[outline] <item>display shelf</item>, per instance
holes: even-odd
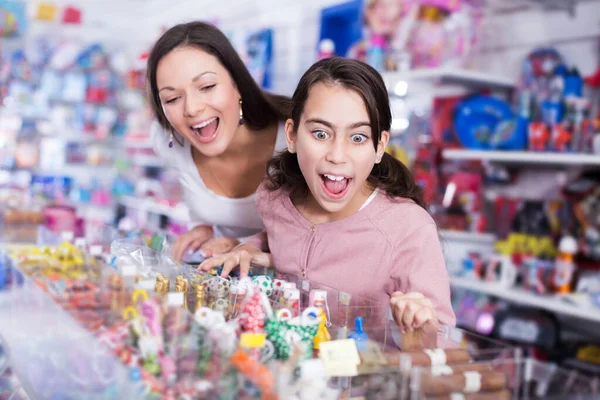
[[[173,220],[184,222],[189,219],[189,213],[187,207],[181,203],[176,206],[171,206],[159,203],[155,200],[150,198],[140,199],[129,196],[124,196],[119,199],[119,203],[128,208],[135,209],[145,212],[164,215]]]
[[[387,87],[393,89],[400,82],[406,82],[429,81],[439,83],[457,84],[470,87],[483,87],[493,89],[512,90],[515,85],[515,80],[510,77],[472,70],[448,67],[439,67],[441,68],[421,69],[404,72],[383,73],[383,77]]]
[[[478,280],[459,277],[451,277],[451,286],[454,288],[469,290],[496,297],[507,301],[516,303],[524,306],[541,309],[551,312],[574,317],[589,321],[600,322],[600,309],[569,303],[566,299],[562,299],[557,295],[542,296],[528,292],[523,289],[513,288],[508,288],[494,282],[487,282]]]
[[[443,151],[443,158],[450,160],[477,160],[504,163],[541,164],[556,166],[558,165],[567,166],[573,165],[578,166],[600,166],[600,155],[594,154],[583,154],[563,153],[541,152],[515,151],[497,151],[458,149],[447,149]]]
[[[486,233],[470,232],[451,230],[442,230],[438,233],[442,239],[449,241],[457,241],[477,243],[492,244],[496,241],[496,236],[491,233]]]
[[[165,166],[163,160],[159,157],[154,155],[136,154],[137,155],[128,156],[128,158],[132,164],[136,166],[147,167],[153,167],[157,168]]]

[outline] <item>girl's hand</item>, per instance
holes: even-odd
[[[215,255],[227,253],[236,247],[240,243],[238,239],[234,238],[221,237],[215,238],[209,240],[200,247],[200,251],[201,251],[204,258],[209,258]]]
[[[438,325],[437,314],[432,302],[420,293],[413,292],[405,294],[401,292],[394,292],[391,297],[390,301],[393,317],[401,332],[404,333],[412,332],[418,329],[422,329],[428,332],[436,332]]]
[[[213,238],[214,233],[212,227],[204,225],[199,225],[177,238],[173,247],[173,256],[176,261],[181,261],[186,251],[194,252],[209,240]]]
[[[253,246],[246,244],[244,244],[237,247],[228,253],[214,256],[201,264],[197,269],[208,271],[214,268],[222,265],[223,267],[221,274],[221,277],[227,277],[232,270],[239,265],[240,268],[240,277],[246,277],[250,269],[250,265],[253,264],[258,266],[273,267],[272,254],[262,252]]]

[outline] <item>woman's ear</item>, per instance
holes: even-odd
[[[296,152],[296,133],[294,127],[294,123],[292,119],[287,119],[285,125],[285,129],[287,145],[288,150],[291,154]]]
[[[390,135],[388,131],[382,131],[380,137],[380,139],[378,143],[376,154],[376,163],[380,162],[387,147],[389,140]]]

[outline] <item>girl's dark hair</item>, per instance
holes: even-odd
[[[382,131],[390,131],[392,118],[387,90],[381,77],[377,71],[365,63],[355,60],[335,57],[322,60],[314,64],[302,77],[293,95],[291,117],[294,124],[294,130],[298,129],[303,111],[311,89],[316,83],[327,83],[339,85],[356,92],[362,97],[368,113],[371,126],[373,144],[376,150]],[[367,180],[372,185],[386,192],[387,196],[411,199],[417,204],[426,209],[422,188],[417,184],[410,170],[397,159],[385,152],[380,163],[375,164]],[[286,150],[270,160],[267,166],[268,180],[268,186],[270,190],[282,189],[290,192],[292,196],[303,196],[307,194],[308,188],[299,166],[296,154],[291,153]]]
[[[267,93],[261,90],[248,71],[246,67],[226,36],[216,27],[207,23],[197,21],[177,25],[166,31],[157,41],[150,52],[147,63],[147,74],[148,96],[153,111],[158,121],[163,128],[170,131],[172,129],[163,111],[158,91],[156,76],[158,65],[162,58],[175,49],[186,46],[200,49],[216,57],[230,74],[242,98],[242,109],[245,123],[251,128],[258,130],[278,121],[288,119],[290,110],[290,99],[286,97]]]

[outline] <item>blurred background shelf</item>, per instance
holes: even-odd
[[[451,277],[451,284],[453,288],[469,290],[495,297],[524,306],[545,310],[551,312],[579,318],[587,321],[600,322],[600,309],[589,307],[569,301],[568,297],[562,298],[557,295],[553,295],[543,296],[534,294],[518,288],[508,288],[500,285],[494,282],[489,282],[459,277]]]
[[[443,158],[450,160],[476,160],[505,163],[540,164],[557,165],[592,166],[600,167],[600,155],[596,154],[583,154],[563,153],[518,151],[495,151],[479,150],[457,149],[447,149],[443,151]]]

